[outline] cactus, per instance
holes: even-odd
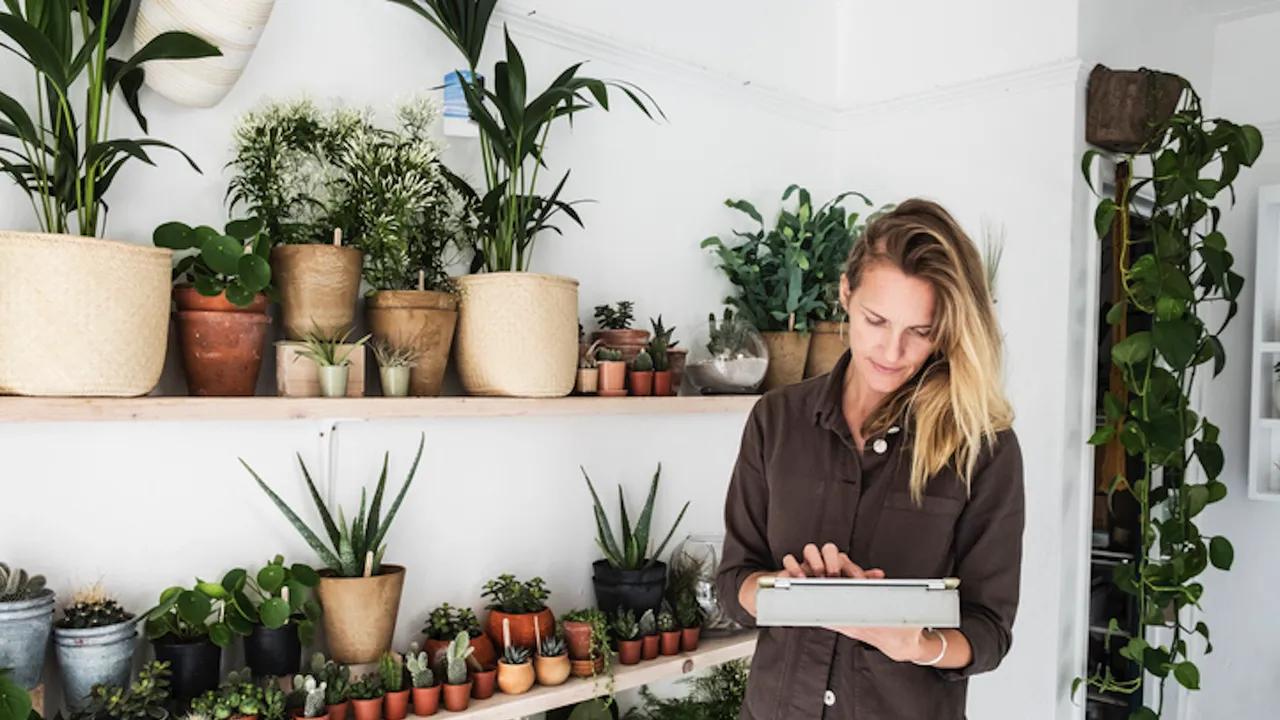
[[[384,691],[389,693],[404,690],[404,668],[403,661],[396,653],[388,651],[382,655],[379,661],[379,672]]]
[[[0,602],[13,602],[27,600],[37,597],[45,588],[45,578],[41,575],[29,576],[25,570],[15,568],[11,570],[7,564],[0,562]]]
[[[597,362],[618,361],[622,360],[623,355],[621,350],[612,348],[606,346],[602,346],[597,350],[595,355]]]
[[[269,682],[263,686],[262,711],[261,716],[262,720],[284,720],[287,702],[284,692],[274,683]]]
[[[675,328],[668,329],[664,327],[661,315],[656,319],[650,319],[653,335],[646,348],[653,360],[655,371],[665,371],[669,369],[668,350],[678,345],[678,341],[670,340]]]
[[[634,612],[630,609],[626,608],[619,608],[612,623],[613,630],[618,640],[636,640],[639,636],[639,630]]]
[[[72,599],[72,603],[63,609],[63,616],[58,622],[58,627],[66,629],[77,629],[103,627],[113,625],[129,620],[134,617],[103,591],[100,585],[94,585],[76,593]]]
[[[706,347],[713,358],[734,359],[741,356],[747,337],[746,322],[740,318],[735,318],[732,308],[725,307],[723,317],[718,326],[714,312],[709,314],[709,340]]]
[[[657,627],[660,632],[670,632],[678,629],[676,619],[668,603],[664,600],[660,610],[656,618]]]
[[[646,609],[644,613],[640,616],[638,623],[639,631],[642,636],[650,636],[657,633],[657,628],[655,616],[652,609]]]
[[[349,694],[351,699],[360,700],[378,699],[384,695],[381,679],[378,674],[372,673],[363,676],[351,684]]]
[[[303,716],[309,718],[321,717],[327,710],[326,701],[326,683],[322,681],[318,683],[315,677],[311,675],[295,675],[293,683],[294,690],[303,697]]]
[[[461,685],[467,682],[467,660],[474,654],[474,649],[470,644],[470,638],[465,631],[458,633],[446,650],[446,680],[449,685]]]
[[[427,653],[420,651],[417,643],[411,643],[410,649],[405,658],[405,664],[410,674],[411,682],[414,688],[429,688],[435,685],[435,677]]]
[[[554,635],[543,639],[540,649],[540,654],[545,657],[557,657],[566,654],[566,645],[564,639]]]
[[[641,349],[632,361],[632,370],[639,372],[653,371],[654,367],[653,359],[646,349]]]
[[[326,704],[331,705],[341,704],[350,698],[350,669],[346,666],[326,659],[323,653],[316,652],[312,657],[311,664],[311,673],[326,684]]]
[[[530,662],[531,654],[530,649],[512,645],[505,648],[502,659],[503,663],[509,665],[521,665]]]

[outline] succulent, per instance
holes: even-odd
[[[377,673],[371,673],[361,677],[351,684],[349,692],[350,698],[354,700],[367,700],[381,698],[384,694],[381,678]]]
[[[168,714],[165,706],[169,698],[169,678],[171,673],[169,662],[153,661],[143,666],[136,679],[128,689],[105,685],[95,685],[91,692],[86,716],[93,718],[107,717],[116,720],[154,720],[166,718]]]
[[[531,657],[530,649],[518,646],[512,645],[505,648],[502,658],[503,663],[509,665],[521,665],[529,662]]]
[[[657,627],[655,615],[652,609],[646,609],[639,619],[638,624],[639,631],[642,636],[650,636],[657,633]]]
[[[293,682],[294,691],[302,697],[303,703],[303,717],[311,718],[320,717],[327,711],[326,694],[327,687],[324,681],[318,681],[313,675],[295,675]]]
[[[611,567],[624,570],[637,570],[650,567],[662,553],[689,507],[689,502],[685,503],[667,535],[655,549],[650,546],[650,526],[661,470],[660,463],[652,479],[646,501],[633,529],[630,524],[620,484],[618,490],[621,519],[621,537],[616,539],[604,508],[585,469],[581,469],[592,496],[597,530],[596,542]]]
[[[595,351],[595,358],[597,362],[613,362],[622,361],[623,355],[621,350],[604,346],[602,346]]]
[[[670,632],[679,629],[677,623],[676,618],[671,609],[668,603],[664,600],[656,618],[657,629],[661,632]]]
[[[327,660],[322,653],[317,652],[312,656],[311,665],[311,673],[324,682],[326,689],[326,705],[334,705],[342,703],[350,698],[350,669],[346,665]]]
[[[640,372],[645,372],[654,370],[654,362],[652,357],[646,349],[641,349],[632,361],[632,370]]]
[[[73,596],[71,604],[64,608],[62,618],[57,622],[58,627],[66,629],[78,629],[102,627],[118,624],[134,618],[133,614],[128,612],[115,600],[107,595],[97,584],[79,591]]]
[[[435,676],[427,653],[420,651],[417,643],[411,643],[409,652],[405,655],[405,665],[410,675],[411,682],[414,688],[429,688],[435,685]]]
[[[668,350],[678,345],[678,341],[671,340],[675,327],[668,329],[664,327],[661,315],[656,319],[650,318],[652,330],[652,337],[647,345],[646,349],[653,360],[655,371],[665,371],[669,369]]]
[[[0,563],[0,602],[13,602],[27,600],[37,597],[44,591],[46,581],[42,575],[29,576],[25,570],[16,568],[12,569],[5,563]]]
[[[389,651],[383,654],[379,660],[379,670],[382,686],[385,692],[398,692],[404,689],[404,665],[402,660],[396,653]]]
[[[470,638],[466,632],[459,632],[447,648],[445,653],[446,663],[446,680],[449,685],[464,685],[467,680],[467,660],[474,654],[474,649],[470,644]]]
[[[412,367],[416,366],[421,353],[414,345],[395,345],[384,338],[378,338],[372,344],[376,362],[380,368],[407,367]]]
[[[619,608],[612,622],[612,628],[617,639],[628,641],[637,639],[639,636],[639,628],[635,616],[634,611],[628,608]]]
[[[448,603],[444,603],[430,612],[427,624],[421,632],[431,639],[441,641],[449,641],[456,636],[458,632],[467,632],[470,637],[478,637],[482,632],[479,622],[474,612],[469,608],[463,608],[453,607]]]
[[[682,593],[677,597],[676,608],[676,616],[681,627],[686,628],[700,627],[703,619],[703,612],[695,597],[692,593]]]
[[[633,317],[634,301],[620,301],[612,306],[607,304],[595,306],[594,315],[601,328],[606,329],[618,330],[630,328]]]
[[[317,326],[311,331],[307,332],[302,341],[304,346],[298,350],[298,355],[310,359],[319,367],[336,367],[350,365],[350,355],[357,349],[365,345],[371,337],[367,334],[355,340],[351,340],[351,330],[349,329],[341,333],[326,333]]]
[[[217,689],[208,691],[192,701],[191,708],[193,712],[214,720],[224,720],[245,716],[255,716],[262,712],[264,701],[263,689],[247,680],[247,669],[245,675],[233,672],[222,682]]]
[[[551,636],[543,639],[540,648],[540,654],[545,657],[557,657],[566,654],[567,651],[564,639],[556,635]]]
[[[482,597],[490,598],[489,608],[512,614],[522,614],[538,612],[546,607],[545,602],[550,594],[545,587],[545,581],[539,576],[525,582],[518,581],[513,575],[505,574],[484,584]]]
[[[261,720],[284,720],[285,716],[287,700],[284,692],[273,682],[266,682],[262,687],[263,698]]]

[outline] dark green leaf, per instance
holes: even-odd
[[[244,247],[233,238],[221,235],[211,228],[203,226],[194,230],[199,239],[201,251],[201,257],[212,271],[221,275],[231,276],[236,274],[239,266],[239,262],[244,254]]]
[[[1157,321],[1152,331],[1152,339],[1156,347],[1172,367],[1182,367],[1188,364],[1196,352],[1199,330],[1193,322],[1181,319]]]
[[[257,582],[263,591],[269,594],[276,594],[283,586],[286,578],[287,572],[283,566],[275,564],[268,564],[261,569],[257,576]]]
[[[107,90],[112,90],[121,79],[140,65],[153,60],[180,60],[219,56],[223,55],[217,47],[194,35],[185,32],[172,31],[158,34],[124,63],[107,69],[105,76]]]
[[[1150,357],[1152,348],[1152,339],[1150,333],[1144,331],[1130,335],[1112,348],[1112,357],[1114,362],[1121,365],[1132,366],[1144,361]]]
[[[216,645],[221,648],[225,648],[229,646],[233,639],[233,633],[226,623],[219,622],[214,624],[209,627],[209,639]]]
[[[238,262],[237,272],[240,284],[249,292],[254,293],[262,291],[270,284],[271,272],[269,262],[256,254],[246,254],[241,256]]]
[[[1230,570],[1234,559],[1234,550],[1232,544],[1225,537],[1219,536],[1215,536],[1210,540],[1209,551],[1210,560],[1215,568],[1222,570]]]
[[[169,222],[161,225],[153,232],[153,242],[155,246],[179,251],[189,249],[197,246],[196,237],[190,227],[183,223],[177,222]]]
[[[1116,203],[1109,198],[1105,198],[1100,202],[1095,211],[1095,231],[1100,238],[1106,236],[1110,233],[1118,208]]]
[[[270,629],[275,629],[283,626],[288,622],[291,612],[289,604],[283,598],[273,597],[263,602],[259,609],[259,613],[264,626]]]
[[[200,592],[189,590],[184,590],[178,595],[176,605],[178,614],[184,622],[198,627],[203,626],[211,611],[211,604],[208,596]]]
[[[1189,690],[1199,690],[1200,675],[1197,667],[1194,663],[1188,662],[1177,663],[1174,669],[1174,675],[1178,682]]]

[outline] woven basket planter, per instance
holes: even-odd
[[[163,369],[169,326],[171,250],[84,237],[0,231],[0,393],[41,396],[141,396],[155,388]]]

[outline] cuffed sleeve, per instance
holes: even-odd
[[[768,488],[764,472],[763,447],[763,433],[760,419],[763,401],[756,405],[748,418],[741,442],[739,454],[732,473],[725,506],[725,538],[721,563],[718,571],[716,587],[721,606],[731,618],[746,627],[755,627],[755,618],[744,609],[739,600],[739,589],[746,578],[752,573],[770,569],[773,564],[767,536]]]
[[[1023,463],[1019,444],[1012,429],[998,434],[988,462],[979,464],[971,483],[970,499],[957,521],[955,532],[956,574],[960,581],[961,625],[959,629],[972,647],[972,661],[965,668],[938,670],[945,679],[958,680],[996,669],[1012,644],[1012,627],[1018,606],[1024,520]]]

